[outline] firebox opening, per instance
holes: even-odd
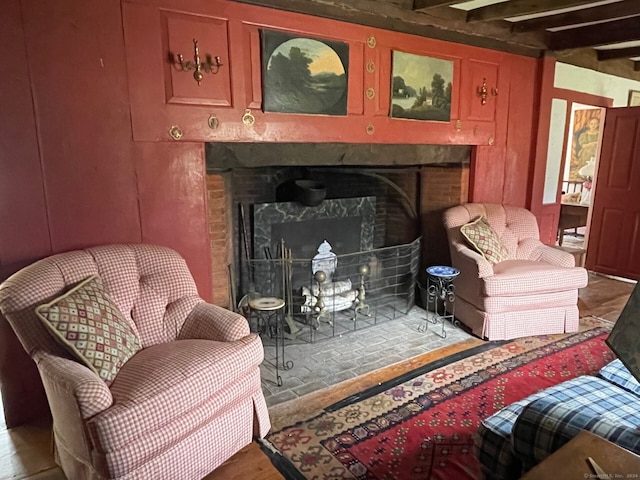
[[[251,270],[257,262],[266,262],[280,256],[275,238],[283,236],[282,229],[289,228],[284,220],[275,226],[269,225],[269,244],[260,244],[262,206],[270,204],[277,212],[285,207],[294,210],[304,207],[313,211],[332,211],[332,204],[365,198],[373,198],[373,212],[368,216],[341,212],[335,213],[327,229],[348,232],[347,237],[361,235],[364,228],[370,232],[370,244],[364,247],[359,243],[359,250],[338,240],[332,246],[336,255],[358,255],[365,250],[390,248],[418,243],[418,271],[422,272],[428,264],[448,262],[448,250],[440,218],[442,209],[466,200],[470,151],[467,146],[403,145],[209,143],[206,147],[207,174],[220,176],[224,183],[225,203],[230,213],[228,220],[229,236],[232,240],[230,251],[226,253],[229,263],[230,292],[235,306],[252,289],[257,289]],[[306,207],[282,194],[293,181],[301,179],[310,180],[326,187],[325,200],[316,206]],[[285,249],[301,248],[305,250],[294,255],[294,261],[310,262],[324,236],[315,232],[317,236],[305,241],[303,246],[286,243]],[[351,267],[350,280],[356,284],[359,280],[358,271],[362,258],[357,258]],[[301,221],[312,222],[292,227],[306,231],[308,226],[321,227],[319,217]],[[306,283],[311,285],[311,270],[309,265]]]

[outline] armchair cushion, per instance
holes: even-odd
[[[491,226],[487,222],[485,218],[481,216],[475,220],[464,225],[460,229],[462,234],[470,245],[488,261],[492,264],[495,264],[511,258],[511,255]]]
[[[494,265],[494,275],[486,279],[484,283],[484,294],[489,297],[496,296],[506,296],[529,295],[550,292],[559,292],[572,289],[577,286],[584,287],[588,281],[587,273],[584,269],[574,268],[567,268],[548,263],[526,260],[510,260]]]
[[[67,292],[51,301],[36,308],[36,313],[38,317],[55,337],[60,342],[83,363],[97,374],[108,384],[112,382],[120,369],[141,347],[139,339],[130,324],[124,317],[103,287],[100,277],[93,275],[84,280]]]

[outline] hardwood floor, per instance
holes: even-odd
[[[404,372],[451,354],[470,348],[484,342],[478,339],[473,338],[463,342],[438,350],[342,383],[329,389],[316,392],[299,399],[269,408],[274,431],[287,425],[319,413],[324,408],[339,400],[376,384],[393,378]],[[59,480],[64,480],[65,476],[54,464],[50,448],[51,440],[50,427],[46,425],[23,427],[7,430],[3,418],[0,421],[0,479]],[[592,315],[615,321],[634,287],[633,283],[618,280],[590,273],[589,285],[580,291],[578,304],[581,316]],[[284,480],[257,444],[253,443],[243,449],[215,471],[207,476],[204,480]]]

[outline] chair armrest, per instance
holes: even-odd
[[[248,321],[241,315],[224,308],[204,302],[202,302],[196,305],[185,321],[178,336],[178,339],[200,339],[230,342],[238,340],[250,334]]]
[[[452,258],[452,262],[455,267],[460,270],[461,274],[468,275],[473,275],[479,278],[491,277],[494,274],[493,265],[489,262],[480,254],[471,248],[464,246],[456,246],[455,251],[451,253],[456,258]]]
[[[635,453],[640,454],[640,429],[596,414],[588,409],[578,407],[546,398],[542,398],[531,403],[525,407],[514,424],[512,438],[514,454],[522,461],[523,471],[527,471],[557,450],[583,430],[589,431]]]
[[[48,399],[52,410],[56,409],[56,405],[63,406],[66,412],[70,411],[68,406],[75,404],[79,411],[82,419],[88,419],[110,407],[113,403],[113,397],[106,383],[94,372],[86,366],[74,360],[39,352],[34,357],[49,397],[54,396]]]
[[[543,245],[540,249],[540,256],[539,260],[544,262],[561,266],[566,267],[575,267],[575,257],[570,253],[547,245]]]
[[[542,242],[536,239],[531,238],[522,241],[518,247],[517,257],[523,259],[535,261],[539,261],[550,264],[565,267],[575,267],[575,257],[570,253],[548,245],[543,244]]]

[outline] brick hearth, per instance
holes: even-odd
[[[361,331],[348,334],[311,344],[302,342],[288,342],[285,349],[286,360],[294,364],[290,370],[279,370],[283,383],[280,387],[276,385],[274,364],[275,352],[273,343],[269,338],[265,338],[265,361],[261,366],[262,385],[268,405],[270,406],[294,399],[315,391],[323,389],[341,382],[470,338],[472,336],[462,329],[446,324],[446,338],[441,337],[432,330],[437,327],[430,325],[426,332],[419,332],[418,328],[425,323],[426,313],[422,308],[414,307],[405,316],[373,326]]]

